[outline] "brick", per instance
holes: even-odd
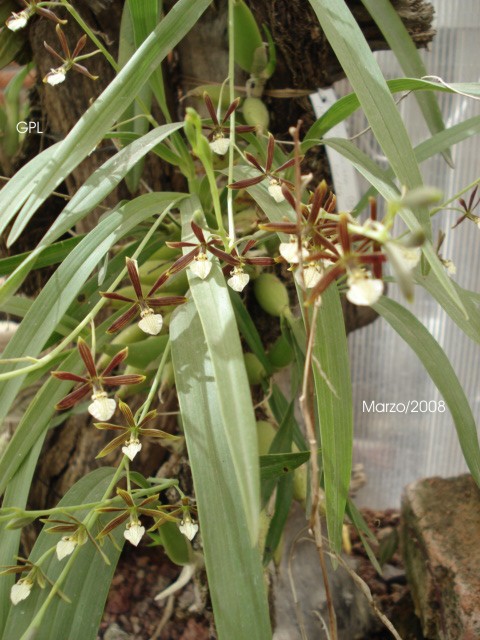
[[[401,548],[417,614],[421,621],[425,637],[434,640],[479,640],[480,631],[480,491],[470,475],[464,475],[453,479],[431,478],[418,481],[408,486],[403,495],[400,535]]]

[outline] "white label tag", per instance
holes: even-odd
[[[326,150],[331,170],[334,189],[337,200],[337,207],[338,211],[352,211],[360,198],[360,193],[355,169],[341,154],[326,145]],[[310,95],[310,99],[317,119],[321,117],[336,101],[337,97],[333,89],[318,89],[316,93]],[[348,135],[346,124],[343,121],[330,129],[327,137],[335,137],[347,139]]]

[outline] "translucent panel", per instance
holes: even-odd
[[[350,336],[355,419],[355,462],[364,463],[368,483],[358,494],[358,503],[375,508],[395,507],[399,505],[402,489],[408,483],[420,477],[434,475],[451,476],[466,470],[450,414],[438,411],[439,394],[415,355],[381,319]],[[480,34],[480,3],[476,0],[464,0],[460,3],[437,0],[435,4],[437,35],[429,50],[422,53],[428,72],[440,76],[447,82],[478,81],[480,72],[477,53]],[[428,329],[446,351],[470,401],[477,423],[480,416],[480,348],[462,333],[430,297],[421,289],[417,289],[415,302],[410,307],[402,298],[395,286],[390,286],[389,295],[408,307]],[[480,231],[473,222],[467,221],[454,230],[450,227],[459,216],[456,212],[442,212],[434,221],[435,237],[441,228],[447,234],[441,253],[443,257],[452,259],[457,267],[456,281],[465,288],[480,292]],[[480,176],[480,165],[477,138],[453,147],[452,151],[455,169],[451,170],[440,156],[421,165],[424,183],[440,187],[448,198]],[[480,113],[480,102],[459,96],[438,93],[438,97],[447,127]],[[430,137],[414,98],[411,94],[399,103],[399,108],[415,145]],[[413,414],[368,412],[372,401],[410,404],[410,410],[417,409]],[[391,52],[378,52],[378,61],[387,78],[403,75]],[[382,162],[382,152],[369,133],[364,133],[358,140],[359,146],[378,162]],[[367,125],[361,114],[355,114],[348,123],[350,136],[363,131]],[[345,81],[335,86],[338,96],[351,91]],[[411,401],[433,401],[426,406]],[[363,190],[366,185],[358,178]]]

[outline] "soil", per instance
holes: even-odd
[[[161,601],[155,601],[154,597],[178,578],[181,570],[167,558],[160,547],[141,546],[134,550],[130,545],[123,551],[111,588],[97,640],[207,640],[216,638],[211,608],[204,592],[205,576],[199,576],[174,595]],[[406,579],[400,554],[396,545],[396,533],[400,518],[399,512],[394,510],[376,511],[363,509],[362,514],[379,543],[371,546],[377,554],[383,554],[386,559],[383,569],[383,578],[378,575],[369,560],[355,530],[350,528],[352,554],[359,560],[358,573],[368,585],[377,606],[393,623],[403,640],[424,640],[414,609]],[[393,636],[379,623],[364,640],[388,640]]]

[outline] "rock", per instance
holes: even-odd
[[[295,503],[291,509],[285,530],[283,552],[280,565],[272,579],[272,584],[274,607],[274,631],[273,640],[300,640],[304,638],[326,639],[325,627],[328,623],[324,586],[317,551],[312,538],[307,531],[307,524],[304,511]],[[363,638],[372,625],[372,613],[368,602],[345,569],[340,566],[334,571],[327,557],[329,578],[336,614],[339,640],[353,640]],[[352,559],[345,557],[355,571],[355,566]]]
[[[112,623],[105,632],[104,636],[104,640],[131,640],[131,636],[115,623]]]
[[[480,554],[479,550],[480,514],[480,491],[470,475],[463,475],[454,479],[432,478],[417,481],[406,488],[402,502],[402,518],[400,532],[400,543],[417,615],[421,619],[424,635],[431,640],[474,640],[480,638]]]

